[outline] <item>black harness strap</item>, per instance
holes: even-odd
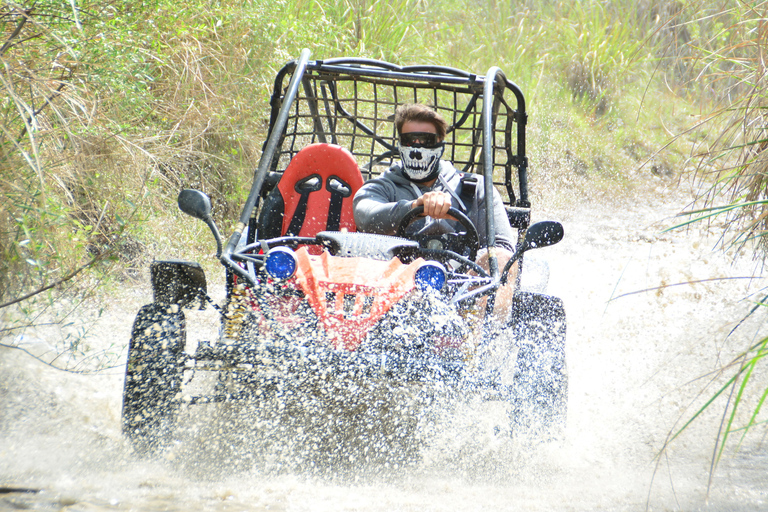
[[[343,199],[349,197],[352,189],[350,185],[335,175],[330,175],[326,182],[326,189],[330,192],[331,196],[328,213],[326,231],[338,231],[340,226],[342,208],[343,204]]]
[[[459,196],[467,210],[464,214],[468,214],[475,200],[475,195],[478,181],[478,177],[476,175],[469,173],[463,173],[460,179],[460,185]]]
[[[306,216],[308,201],[310,193],[320,190],[322,187],[322,179],[317,173],[297,181],[293,189],[300,194],[300,198],[292,218],[285,235],[288,236],[297,236],[303,226]]]

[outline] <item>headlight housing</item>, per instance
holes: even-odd
[[[295,252],[285,247],[277,247],[270,250],[266,256],[265,265],[265,269],[268,274],[275,279],[282,280],[292,277],[295,273],[298,265],[298,261]]]
[[[446,270],[444,266],[438,262],[430,261],[424,263],[416,272],[414,278],[417,287],[423,290],[431,288],[438,291],[442,289],[446,282]]]

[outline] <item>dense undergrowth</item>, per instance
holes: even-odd
[[[245,194],[265,136],[269,94],[275,72],[306,46],[315,58],[366,56],[402,64],[433,63],[482,72],[496,64],[525,91],[531,116],[529,143],[533,186],[545,176],[548,187],[590,192],[628,188],[648,174],[663,180],[697,168],[702,190],[699,214],[729,214],[727,239],[761,255],[766,225],[765,102],[765,4],[663,0],[615,1],[582,0],[505,2],[493,0],[284,0],[214,1],[41,0],[1,3],[0,94],[0,315],[6,315],[0,334],[15,336],[31,323],[67,321],[39,313],[64,297],[75,306],[106,283],[116,283],[141,271],[149,259],[166,256],[182,257],[214,252],[203,223],[182,221],[174,200],[182,187],[199,188],[213,197],[215,219],[226,232]],[[10,322],[9,305],[19,306]]]
[[[627,181],[627,171],[648,163],[647,171],[666,175],[682,168],[688,139],[657,153],[668,135],[661,125],[678,132],[688,110],[694,66],[681,62],[682,37],[672,16],[673,4],[532,2],[519,6],[491,1],[445,0],[435,4],[415,0],[326,2],[302,0],[271,2],[259,0],[234,4],[206,1],[176,3],[165,0],[95,2],[43,0],[28,4],[5,2],[0,13],[4,28],[0,160],[0,197],[4,214],[0,222],[0,303],[6,303],[66,278],[85,265],[91,270],[109,268],[108,275],[122,275],[150,254],[164,251],[153,244],[176,245],[177,238],[198,239],[177,224],[173,199],[180,187],[198,187],[213,196],[215,218],[226,229],[243,196],[265,135],[269,91],[276,70],[308,46],[315,57],[368,56],[404,64],[427,62],[482,72],[496,64],[527,93],[531,114],[533,173],[550,170],[584,177],[586,182]]]

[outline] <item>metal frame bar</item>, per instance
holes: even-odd
[[[439,90],[452,94],[453,134],[452,156],[456,156],[457,128],[468,134],[472,143],[463,171],[467,172],[473,165],[481,164],[486,197],[492,197],[494,185],[503,185],[514,206],[529,208],[527,182],[527,159],[525,155],[525,127],[527,120],[524,97],[519,87],[507,79],[498,67],[491,67],[484,77],[446,66],[402,66],[370,59],[345,58],[309,61],[310,51],[305,49],[297,60],[286,64],[277,74],[270,103],[272,107],[268,137],[263,148],[262,158],[255,172],[253,184],[239,221],[221,256],[221,262],[239,276],[256,286],[256,276],[237,263],[252,259],[233,255],[246,224],[253,213],[268,172],[277,168],[288,123],[293,125],[288,155],[297,152],[296,143],[302,134],[299,130],[299,119],[310,118],[314,128],[310,139],[338,143],[338,136],[349,138],[352,152],[362,135],[371,139],[371,149],[378,143],[387,150],[381,155],[371,154],[371,161],[367,164],[370,175],[373,166],[393,156],[394,146],[378,133],[380,85],[392,86],[394,104],[400,104],[402,90],[411,90],[416,101],[419,89],[432,89],[433,101],[437,106]],[[512,134],[504,128],[504,148],[507,154],[503,183],[494,183],[496,136],[494,120],[502,104],[507,117],[513,116],[517,127],[517,154],[512,153]],[[494,249],[496,245],[494,210],[488,209],[486,220],[491,283],[483,287],[483,293],[495,290],[500,284],[498,263]],[[360,121],[361,101],[358,94],[359,82],[373,86],[373,130]],[[335,82],[338,77],[351,82],[354,90],[351,114],[345,107]],[[337,119],[347,119],[351,124],[350,133],[337,134]],[[503,96],[503,90],[510,90],[515,96],[518,109],[512,109]],[[512,166],[517,167],[519,195],[515,194],[511,173]],[[458,110],[459,94],[472,94],[464,109]],[[297,99],[308,103],[309,115],[301,113]],[[478,126],[476,101],[481,94],[483,102]],[[482,137],[480,155],[476,154],[478,137]],[[472,115],[472,127],[463,127]],[[283,89],[283,83],[290,74],[289,85]],[[324,115],[318,110],[321,102],[325,109]],[[298,96],[303,85],[304,97]],[[327,125],[323,127],[323,116]]]

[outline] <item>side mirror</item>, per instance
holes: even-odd
[[[541,221],[530,226],[526,231],[524,239],[513,256],[509,260],[501,272],[501,284],[506,283],[508,274],[512,266],[523,254],[527,250],[553,245],[561,241],[564,235],[564,230],[562,224],[556,221]]]
[[[222,243],[221,236],[216,225],[211,215],[212,209],[211,202],[209,196],[200,191],[192,189],[185,189],[180,192],[177,200],[179,208],[186,214],[204,221],[210,228],[214,236],[217,246],[217,257],[220,257],[222,252]]]
[[[210,219],[212,209],[210,199],[206,194],[200,191],[192,189],[183,189],[178,196],[178,206],[186,214],[204,221]]]
[[[562,224],[556,221],[541,221],[530,226],[527,230],[521,247],[518,251],[521,253],[528,250],[553,245],[561,241],[564,235],[564,230]]]

